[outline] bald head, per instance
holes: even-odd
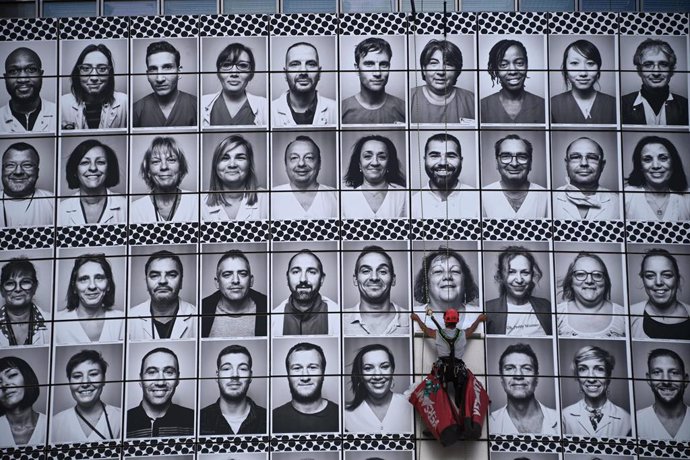
[[[599,180],[604,169],[606,162],[603,149],[596,141],[586,137],[581,137],[571,142],[567,148],[565,157],[566,169],[570,184],[582,190],[596,190],[599,186]]]
[[[36,52],[31,49],[24,47],[20,47],[11,52],[7,57],[5,63],[5,72],[7,72],[10,65],[21,57],[25,58],[32,62],[40,69],[42,69],[42,62],[39,56]]]

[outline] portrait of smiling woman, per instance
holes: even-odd
[[[353,360],[350,381],[351,388],[354,398],[346,404],[346,409],[344,413],[344,422],[345,430],[350,432],[379,433],[395,433],[411,431],[412,407],[405,397],[392,391],[394,384],[394,376],[396,367],[394,355],[387,346],[379,343],[372,343],[364,346],[357,351]]]
[[[553,123],[590,124],[612,124],[616,122],[616,102],[615,98],[598,90],[599,82],[601,76],[602,56],[596,45],[587,40],[581,39],[571,43],[564,49],[561,70],[566,91],[551,98],[551,117]]]
[[[112,269],[104,254],[85,254],[75,259],[69,282],[66,308],[57,313],[55,319],[62,322],[55,329],[55,340],[57,344],[103,342],[122,341],[124,334],[124,322],[121,311],[113,309],[115,294],[115,286]]]
[[[79,143],[69,156],[66,166],[66,172],[67,184],[70,189],[79,189],[75,196],[61,201],[58,219],[58,225],[68,226],[94,224],[113,224],[126,223],[127,209],[126,197],[113,195],[109,189],[119,184],[120,180],[120,172],[118,159],[113,148],[95,139],[90,139]]]
[[[56,443],[79,442],[95,442],[103,440],[116,439],[120,437],[121,409],[102,402],[101,397],[106,381],[106,372],[109,365],[98,350],[85,349],[71,356],[66,365],[66,372],[69,383],[69,390],[76,405],[56,414],[51,421],[51,441]]]
[[[7,447],[13,447],[25,445],[45,444],[46,426],[46,415],[36,411],[33,407],[39,397],[40,389],[36,374],[28,363],[23,359],[12,356],[0,357],[0,446]]]

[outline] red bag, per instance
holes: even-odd
[[[461,428],[459,435],[461,439],[479,439],[481,435],[483,423],[487,414],[490,400],[487,392],[481,383],[468,368],[465,384],[463,405],[458,416],[458,422]]]
[[[416,410],[420,415],[426,426],[436,439],[440,441],[442,445],[446,446],[451,444],[458,440],[458,436],[461,428],[457,423],[458,417],[457,411],[454,405],[451,401],[446,391],[442,387],[436,375],[432,371],[414,390],[409,399],[414,406]]]

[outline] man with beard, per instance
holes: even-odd
[[[498,255],[497,269],[494,278],[499,285],[500,297],[486,302],[486,310],[489,315],[487,321],[487,333],[520,336],[543,336],[552,334],[551,311],[551,302],[547,299],[532,296],[533,291],[543,274],[533,254],[523,247],[519,246],[510,246]]]
[[[23,345],[50,345],[50,328],[45,321],[50,319],[50,315],[33,303],[38,286],[38,281],[34,265],[27,258],[13,258],[3,266],[0,272],[0,294],[5,302],[0,308],[0,347]]]
[[[183,280],[183,267],[180,258],[171,252],[164,250],[153,253],[146,262],[145,267],[146,284],[150,299],[132,308],[130,312],[129,330],[131,340],[147,340],[195,338],[196,334],[196,315],[197,311],[195,306],[179,298],[179,294]]]
[[[322,397],[322,389],[326,367],[326,359],[322,348],[316,344],[302,342],[295,345],[288,352],[285,361],[289,387],[292,399],[283,405],[273,410],[273,433],[295,433],[338,432],[340,414],[338,405]]]
[[[316,88],[320,78],[321,68],[317,49],[311,44],[304,42],[299,42],[292,45],[287,49],[284,69],[289,90],[272,102],[271,112],[273,127],[283,127],[301,125],[334,125],[336,121],[337,106],[334,100],[319,95]]]
[[[535,391],[538,384],[539,366],[537,357],[530,344],[516,343],[508,346],[501,355],[499,359],[499,371],[501,383],[507,398],[506,405],[490,414],[489,421],[489,434],[508,435],[525,434],[560,435],[560,419],[557,411],[542,404],[535,396]]]
[[[389,43],[381,38],[372,37],[364,40],[357,45],[354,52],[355,62],[354,66],[358,73],[360,84],[360,92],[342,101],[342,123],[347,124],[382,124],[405,123],[406,111],[405,102],[401,99],[385,92],[388,81],[392,55],[392,51]]]
[[[4,75],[6,88],[10,98],[8,103],[0,108],[0,133],[51,132],[55,131],[56,109],[55,104],[40,97],[44,73],[41,60],[36,52],[28,48],[20,47],[11,52],[5,60],[5,71]]]
[[[684,394],[688,384],[688,375],[685,370],[685,364],[680,355],[669,349],[659,348],[653,350],[649,353],[647,361],[648,369],[646,375],[647,380],[654,397],[654,403],[648,407],[637,411],[638,433],[639,439],[651,439],[672,440],[682,442],[690,441],[690,408],[684,401]]]
[[[459,177],[462,170],[463,157],[460,142],[455,136],[445,133],[438,133],[431,136],[426,142],[424,152],[424,167],[429,180],[424,189],[413,195],[412,217],[420,219],[479,219],[479,193],[466,184],[460,182]]]
[[[217,291],[202,300],[202,316],[201,321],[202,337],[234,337],[267,336],[267,301],[266,296],[252,289],[254,279],[249,261],[244,253],[239,250],[230,250],[223,254],[217,264],[215,280]]]
[[[623,96],[621,104],[622,124],[663,125],[688,125],[688,99],[678,94],[671,93],[669,85],[676,67],[677,59],[675,52],[667,42],[662,40],[649,38],[639,44],[633,57],[633,62],[641,79],[642,85],[640,90]]]
[[[275,186],[271,195],[271,218],[275,220],[294,219],[321,219],[336,218],[338,214],[338,208],[337,195],[333,188],[319,183],[318,178],[321,165],[321,156],[319,147],[310,136],[300,135],[287,145],[284,157],[285,168],[289,183]]]
[[[613,220],[620,219],[620,213],[618,196],[599,185],[599,180],[606,164],[602,147],[595,141],[587,137],[580,137],[569,144],[566,150],[565,163],[569,183],[558,188],[559,192],[554,193],[554,219],[575,220]]]
[[[181,77],[179,73],[182,69],[180,62],[180,52],[171,44],[165,41],[160,41],[149,44],[146,51],[146,75],[153,92],[133,104],[133,127],[162,127],[193,126],[197,125],[197,101],[195,97],[178,89],[178,83]]]
[[[540,219],[549,217],[549,193],[545,191],[544,187],[529,181],[529,176],[532,166],[532,158],[533,148],[530,142],[515,134],[511,134],[495,142],[495,150],[496,166],[501,179],[484,187],[485,190],[496,190],[489,192],[485,192],[483,203],[483,214],[485,218],[500,219]]]
[[[353,277],[353,283],[359,290],[360,300],[354,307],[345,311],[343,320],[344,328],[344,335],[408,335],[410,329],[408,316],[403,313],[403,309],[390,300],[391,288],[395,286],[396,278],[392,259],[381,247],[373,245],[364,247],[356,261]]]
[[[320,290],[326,277],[321,260],[310,250],[305,249],[300,251],[290,259],[286,274],[288,287],[291,293],[289,297],[278,305],[273,311],[272,320],[272,332],[274,336],[293,335],[338,335],[340,327],[338,303],[320,294]]]
[[[171,349],[160,347],[150,351],[143,357],[140,370],[140,385],[142,389],[142,400],[139,405],[127,411],[127,438],[143,438],[185,436],[193,435],[194,410],[175,404],[172,400],[179,382],[179,361],[177,356]]]
[[[220,351],[217,360],[217,380],[220,396],[216,402],[202,409],[200,413],[200,435],[225,435],[266,433],[266,409],[257,405],[247,394],[252,380],[252,357],[248,349],[241,345],[233,344]]]
[[[464,330],[470,327],[481,313],[481,307],[474,304],[478,301],[479,290],[471,270],[465,259],[459,252],[447,247],[441,247],[425,255],[422,264],[415,277],[413,291],[414,300],[421,304],[413,309],[420,315],[424,315],[424,325],[431,330],[436,330],[436,324],[425,314],[430,308],[434,313],[437,323],[442,324],[444,320],[443,315],[447,309],[454,308],[459,314],[458,329]],[[415,331],[421,331],[420,327],[415,327]]]
[[[0,193],[0,206],[3,210],[0,214],[0,227],[53,226],[54,205],[50,192],[36,187],[39,174],[40,155],[32,145],[22,142],[10,145],[4,152],[2,158],[2,183],[3,189]]]

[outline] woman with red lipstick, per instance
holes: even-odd
[[[551,98],[551,113],[552,123],[581,124],[616,124],[616,101],[614,97],[598,91],[595,87],[601,77],[602,58],[598,48],[592,43],[586,40],[578,40],[565,47],[561,69],[567,91]]]
[[[46,432],[46,416],[34,410],[33,406],[39,397],[40,389],[37,376],[29,364],[21,358],[9,356],[0,358],[0,447],[14,447],[18,446],[44,444]]]
[[[113,195],[109,188],[118,185],[120,178],[119,162],[113,148],[94,139],[90,139],[82,142],[74,149],[67,160],[66,171],[67,184],[69,188],[79,190],[74,197],[67,198],[60,203],[60,210],[57,224],[63,226],[97,224],[117,224],[126,223],[127,215],[127,201],[125,197]]]

